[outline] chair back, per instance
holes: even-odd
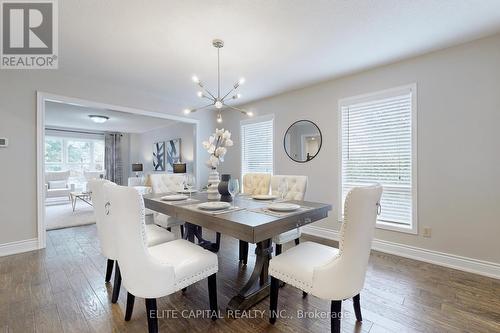
[[[271,173],[247,173],[243,175],[243,193],[249,195],[256,195],[269,194],[269,191],[271,179]]]
[[[278,195],[279,184],[283,181],[287,181],[287,192],[284,199],[293,200],[304,200],[305,194],[306,192],[308,179],[307,176],[287,175],[274,175],[271,179],[271,191],[273,195]]]
[[[111,218],[115,224],[118,220],[121,226],[114,229],[114,239],[118,252],[118,261],[122,277],[122,281],[126,289],[132,294],[138,297],[149,298],[156,298],[170,293],[174,287],[174,271],[173,266],[162,262],[156,261],[149,253],[147,245],[147,237],[145,227],[145,210],[143,198],[135,188],[123,186],[112,186],[107,183],[104,187],[105,200],[107,203],[104,213]]]
[[[162,193],[175,192],[180,190],[185,178],[185,174],[170,174],[162,173],[160,174],[151,174],[149,177],[149,181],[151,185],[153,193]]]
[[[383,189],[379,184],[371,186],[353,188],[346,197],[344,205],[344,220],[341,227],[338,255],[328,264],[319,268],[315,269],[314,274],[313,287],[316,292],[323,293],[323,297],[333,300],[341,300],[355,296],[363,287],[368,264],[380,200]]]
[[[114,245],[114,237],[115,229],[110,220],[105,214],[104,186],[106,184],[114,184],[109,181],[102,179],[93,179],[88,181],[88,189],[90,192],[96,220],[97,232],[102,255],[109,259],[113,260],[117,260],[117,251]]]

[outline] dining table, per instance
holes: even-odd
[[[270,279],[268,273],[269,262],[273,254],[272,237],[282,233],[309,224],[327,217],[332,205],[318,202],[290,200],[280,201],[301,206],[297,210],[290,212],[278,212],[267,209],[271,201],[254,200],[251,196],[236,196],[232,203],[230,208],[220,211],[207,211],[199,208],[198,205],[209,201],[206,192],[200,192],[190,195],[188,199],[176,201],[166,201],[161,199],[172,193],[144,194],[145,208],[185,221],[189,225],[208,229],[220,234],[233,237],[243,242],[256,244],[255,254],[256,258],[252,273],[238,293],[231,298],[227,306],[227,310],[244,310],[248,309],[268,296],[270,289]],[[190,238],[189,232],[184,236]]]

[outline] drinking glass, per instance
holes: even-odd
[[[278,193],[282,201],[283,200],[284,200],[288,191],[288,184],[286,180],[286,179],[282,178],[278,186]]]
[[[239,186],[239,180],[237,179],[230,179],[228,185],[228,192],[229,192],[233,199],[233,208],[235,207],[234,204],[235,199],[237,194],[238,194],[240,189]]]
[[[185,180],[185,184],[189,192],[190,199],[191,199],[192,193],[196,183],[196,179],[195,178],[192,174],[188,174]]]

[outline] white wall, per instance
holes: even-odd
[[[195,126],[192,124],[178,122],[165,127],[160,128],[139,134],[130,134],[130,157],[131,163],[143,163],[144,169],[144,173],[149,173],[153,171],[152,155],[153,151],[153,144],[157,142],[180,138],[181,140],[181,161],[188,164],[188,166],[193,167],[194,156],[195,130]],[[131,177],[135,174],[131,171],[131,167],[129,164],[128,170]],[[199,181],[206,181],[205,178]]]
[[[500,34],[492,37],[323,83],[248,104],[244,107],[259,115],[274,113],[275,117],[275,174],[300,174],[309,176],[307,199],[331,203],[336,207],[328,219],[318,222],[320,226],[338,230],[337,213],[338,173],[338,99],[413,83],[418,85],[418,200],[419,236],[377,229],[376,238],[417,247],[483,260],[500,263],[500,152]],[[318,156],[310,162],[302,164],[291,161],[283,151],[283,135],[290,124],[299,119],[308,119],[317,123],[323,133],[323,145]],[[229,150],[222,172],[240,175],[240,149],[236,146]],[[225,127],[233,132],[235,144],[239,144],[239,113],[227,111],[223,114]],[[421,232],[424,226],[432,227],[432,238],[422,238]]]
[[[0,244],[35,238],[37,234],[36,207],[36,90],[115,105],[125,106],[150,111],[168,113],[179,116],[183,106],[181,101],[176,109],[167,109],[164,94],[153,94],[145,92],[142,87],[134,87],[132,82],[125,86],[118,86],[90,80],[82,73],[78,76],[65,76],[62,69],[58,70],[0,70],[0,136],[9,138],[9,148],[0,149]],[[200,119],[200,138],[208,137],[215,127],[215,120],[209,112],[199,112],[191,117]],[[207,168],[200,166],[201,178],[206,179],[208,175]],[[206,154],[200,146],[197,153],[204,158]]]

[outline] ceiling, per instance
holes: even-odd
[[[45,126],[51,128],[60,128],[99,131],[121,132],[128,133],[143,133],[150,130],[165,127],[177,123],[176,121],[160,118],[116,111],[91,108],[54,102],[46,102],[45,113]],[[109,120],[102,124],[94,123],[88,116],[91,115],[101,115],[109,117]]]
[[[166,112],[180,112],[185,108],[205,104],[196,97],[196,88],[189,78],[195,73],[213,90],[216,83],[216,52],[210,42],[216,37],[226,41],[221,53],[221,63],[223,87],[229,87],[242,75],[248,80],[241,90],[243,103],[339,76],[483,37],[500,31],[500,1],[496,0],[293,0],[184,0],[180,1],[162,0],[59,0],[60,70],[69,75],[85,76],[119,85],[125,84],[165,96],[169,102]]]

